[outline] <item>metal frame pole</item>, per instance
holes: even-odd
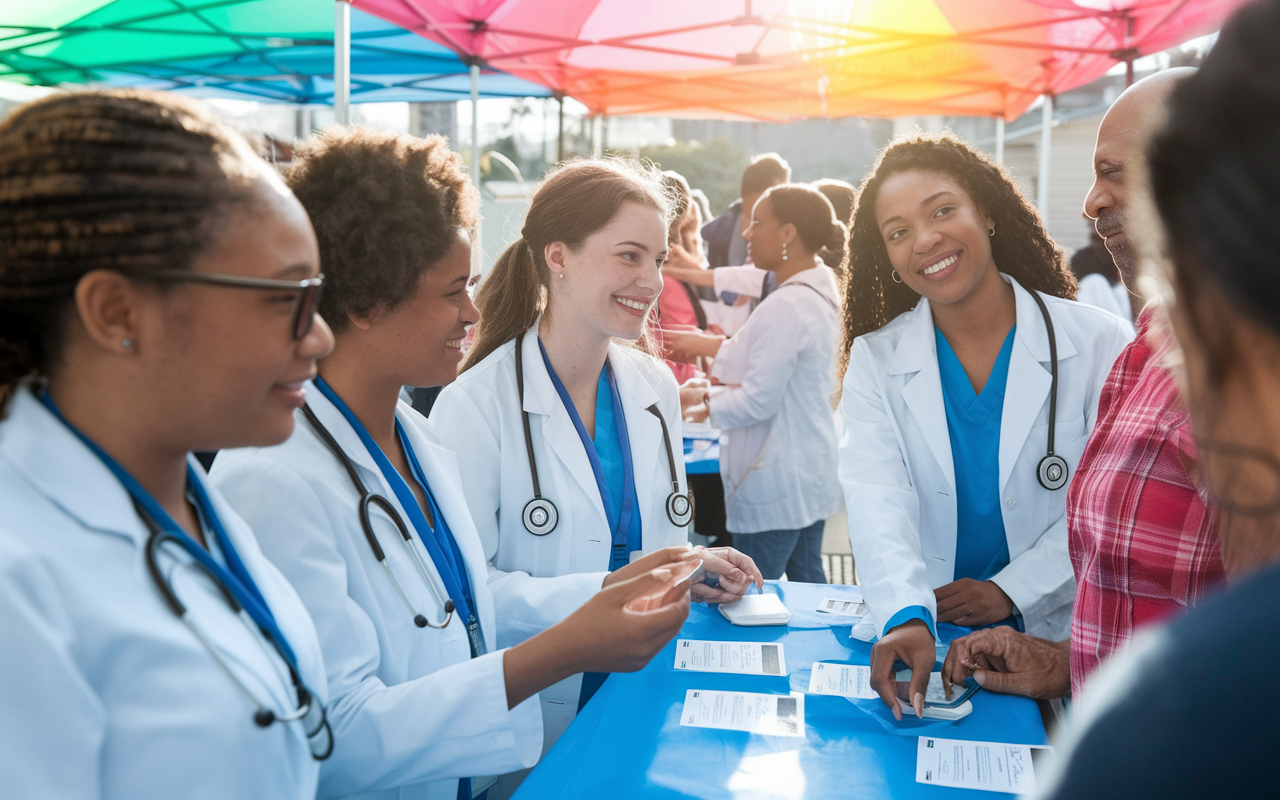
[[[334,57],[334,92],[333,103],[335,123],[342,125],[350,124],[350,7],[346,0],[335,0]]]
[[[1037,206],[1046,228],[1048,224],[1048,216],[1051,148],[1052,144],[1053,110],[1053,95],[1047,93],[1043,95],[1041,145],[1039,157],[1039,165],[1037,195]]]
[[[480,67],[474,60],[470,65],[471,133],[471,147],[470,170],[473,183],[478,194],[481,186],[480,161],[480,135],[478,117],[479,83]],[[482,238],[481,234],[482,214],[477,218],[471,251],[472,261],[472,274],[480,274],[482,267]],[[483,197],[481,196],[481,208],[483,208]]]

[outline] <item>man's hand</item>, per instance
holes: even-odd
[[[750,557],[731,547],[709,548],[698,547],[693,549],[700,553],[707,574],[716,576],[715,586],[705,582],[695,583],[692,588],[692,596],[695,601],[709,603],[723,603],[737,601],[743,597],[752,584],[762,591],[764,580],[759,569]]]
[[[1009,617],[1013,612],[1013,603],[1000,587],[991,581],[980,581],[964,578],[945,585],[935,591],[938,621],[970,627],[997,623]]]
[[[983,688],[999,693],[1014,694],[1039,699],[1049,699],[1066,696],[1070,691],[1069,642],[1054,642],[1020,633],[1007,625],[975,632],[952,642],[942,669],[944,685],[961,684],[970,674]]]
[[[891,710],[898,721],[902,720],[902,705],[898,698],[896,681],[893,667],[896,660],[902,660],[912,671],[909,692],[912,707],[919,718],[923,716],[925,694],[936,657],[935,640],[927,625],[921,620],[912,620],[890,630],[872,647],[870,659],[871,665],[871,687]]]

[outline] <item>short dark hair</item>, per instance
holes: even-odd
[[[1197,286],[1209,282],[1248,315],[1280,334],[1280,263],[1275,258],[1280,245],[1280,158],[1276,151],[1280,127],[1280,2],[1265,0],[1245,7],[1226,25],[1198,71],[1175,87],[1168,101],[1166,125],[1152,139],[1149,150],[1152,194],[1167,237],[1175,281],[1180,297],[1194,297]],[[1220,369],[1223,358],[1210,359],[1212,369]],[[1193,314],[1191,324],[1201,327]]]
[[[789,183],[791,175],[791,169],[787,162],[777,153],[767,153],[754,156],[742,175],[740,189],[740,196],[757,195],[776,185]],[[749,214],[750,209],[744,211]]]
[[[449,252],[459,231],[473,232],[478,214],[478,194],[469,181],[461,156],[449,150],[447,139],[435,135],[422,138],[359,127],[332,127],[297,148],[286,180],[310,216],[316,232],[326,284],[319,311],[336,332],[345,329],[351,318],[395,307],[412,297],[421,276]]]

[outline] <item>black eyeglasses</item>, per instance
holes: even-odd
[[[293,313],[292,324],[293,338],[299,340],[306,336],[312,328],[317,311],[324,280],[323,274],[305,280],[295,281],[206,273],[184,270],[158,270],[132,274],[128,277],[163,282],[187,282],[208,284],[236,288],[298,292],[298,300]]]

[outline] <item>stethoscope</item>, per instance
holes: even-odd
[[[523,361],[522,356],[524,334],[520,333],[515,342],[515,361],[518,395],[522,417],[523,430],[532,481],[534,496],[524,507],[522,517],[524,526],[529,533],[538,536],[546,535],[554,530],[558,522],[558,510],[552,501],[542,496],[535,454],[532,441],[530,415],[523,407],[524,395]],[[690,495],[680,491],[675,459],[668,428],[656,404],[645,409],[660,421],[671,478],[672,491],[666,499],[665,507],[669,522],[678,527],[684,527],[690,524],[695,509]]]
[[[384,496],[370,492],[361,479],[353,463],[323,424],[318,419],[308,404],[304,404],[302,412],[321,440],[344,468],[360,496],[358,507],[360,522],[366,538],[375,558],[383,568],[396,591],[413,617],[414,624],[419,628],[428,627],[443,629],[449,625],[455,610],[453,599],[448,598],[431,574],[413,542],[408,526],[390,501]],[[414,607],[391,570],[373,528],[371,516],[371,506],[376,506],[384,511],[400,534],[405,548],[412,556],[421,577],[446,615],[443,623],[433,624]]]
[[[186,550],[186,545],[174,533],[164,530],[135,500],[135,508],[150,532],[145,551],[148,570],[165,603],[193,634],[240,692],[256,708],[252,718],[258,727],[266,728],[276,722],[289,723],[302,720],[312,758],[325,761],[333,751],[333,737],[324,706],[316,701],[301,679],[297,670],[274,637],[254,635],[253,627],[245,617],[242,606],[224,580],[198,557],[181,566],[203,571],[218,590],[236,617],[242,621],[260,647],[264,638],[270,642],[278,656],[288,667],[298,701],[298,709],[288,714],[278,714],[260,702],[229,666],[214,645],[192,621],[185,606],[172,588],[171,579],[159,568],[157,552],[162,544],[170,542]]]
[[[1037,291],[1031,289],[1030,294],[1038,306],[1044,320],[1048,336],[1051,360],[1051,390],[1048,417],[1048,428],[1046,454],[1040,461],[1037,468],[1037,477],[1040,484],[1050,491],[1062,489],[1068,482],[1069,469],[1066,460],[1054,453],[1056,418],[1056,407],[1058,388],[1058,360],[1054,325],[1046,305]]]

